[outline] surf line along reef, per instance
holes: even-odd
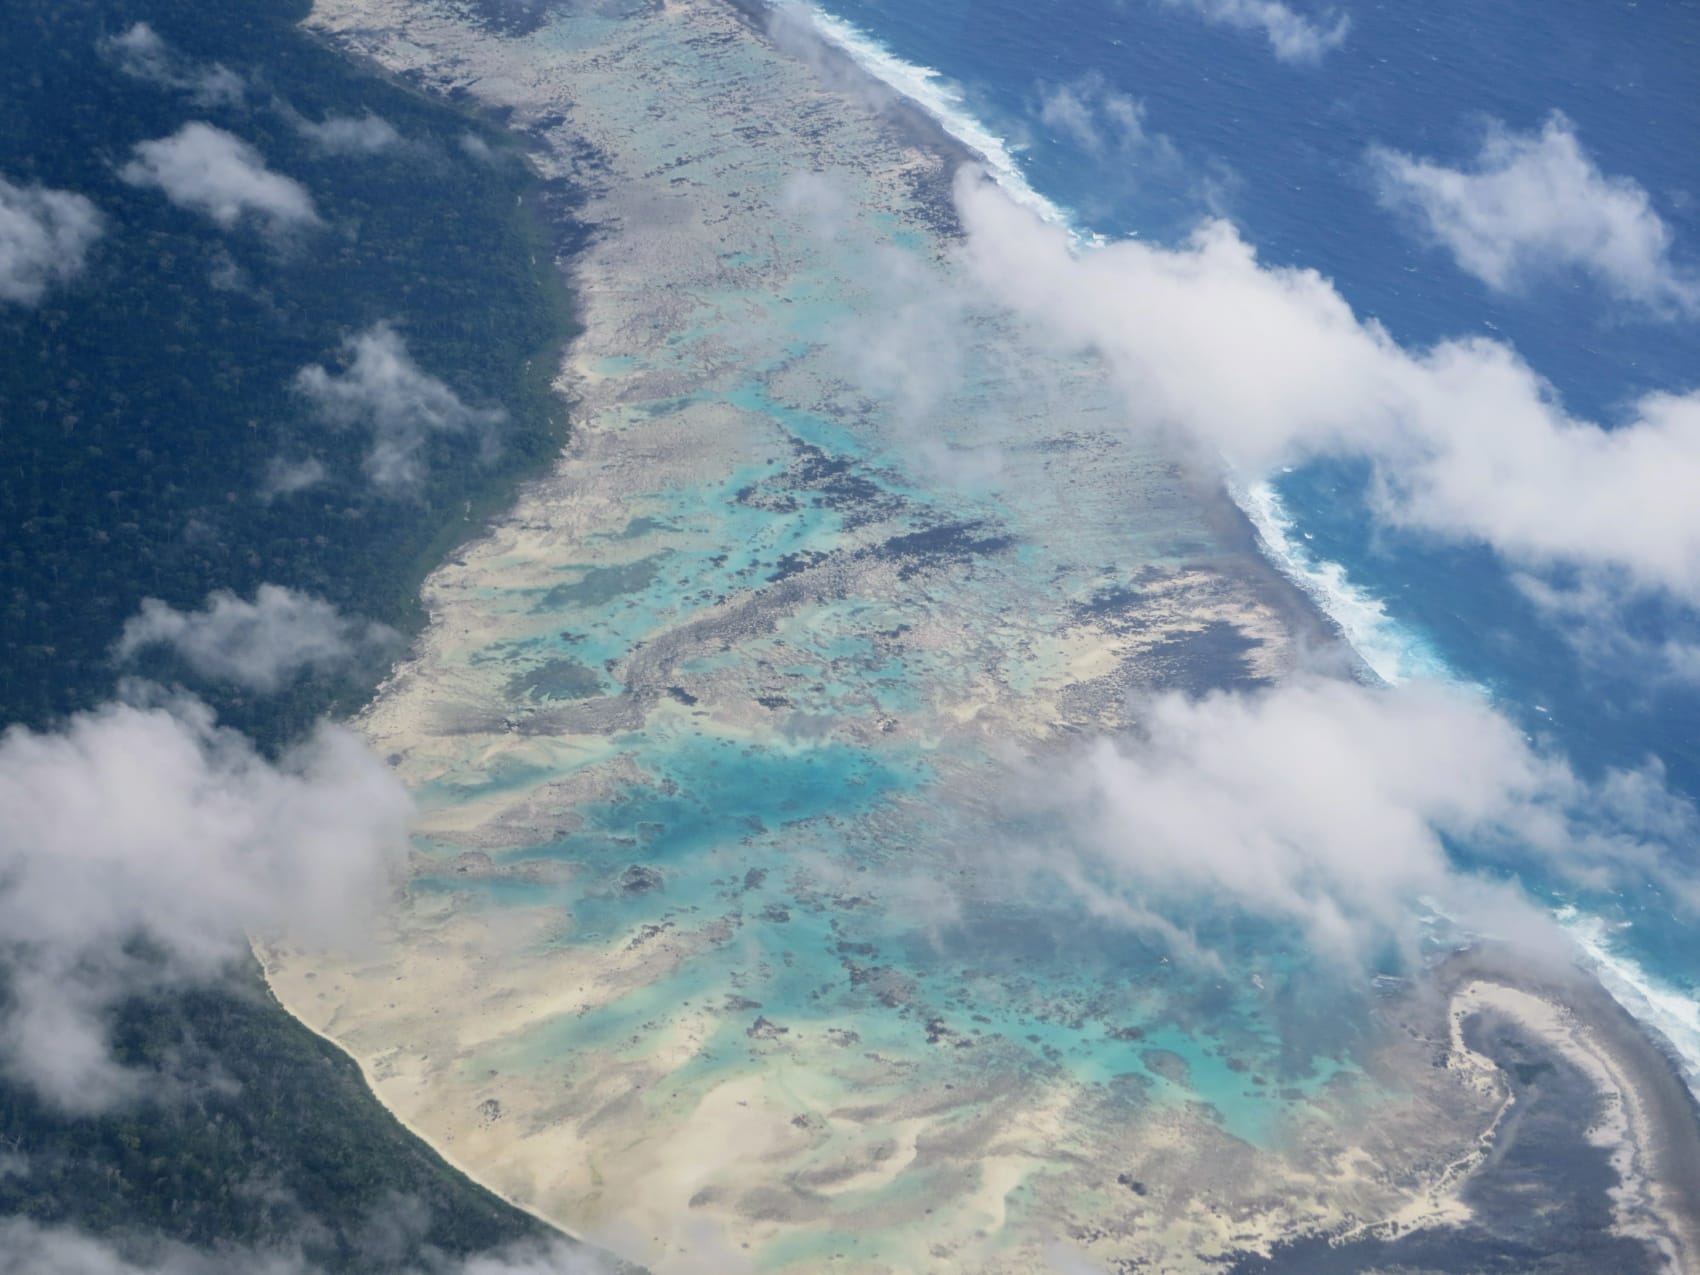
[[[1130,696],[1279,684],[1335,635],[1261,555],[1240,511],[1154,438],[1133,433],[1094,366],[1059,361],[997,313],[972,314],[923,383],[889,375],[895,349],[940,338],[920,295],[950,296],[956,169],[973,157],[907,104],[871,91],[846,58],[715,0],[542,9],[487,3],[320,0],[309,24],[337,43],[437,91],[469,95],[535,138],[545,175],[589,185],[593,243],[571,264],[585,324],[560,378],[579,420],[567,452],[498,525],[428,579],[429,628],[357,722],[422,802],[411,882],[369,949],[334,959],[273,946],[265,969],[286,1006],[352,1051],[383,1102],[450,1159],[502,1195],[653,1270],[1035,1271],[1064,1251],[1102,1269],[1301,1270],[1293,1245],[1520,1245],[1525,1254],[1565,1244],[1475,1195],[1488,1146],[1509,1147],[1508,1103],[1524,1103],[1567,1170],[1522,1184],[1600,1210],[1594,1251],[1631,1270],[1688,1244],[1691,1193],[1653,1135],[1692,1144],[1692,1111],[1671,1099],[1668,1069],[1589,1000],[1503,969],[1471,979],[1340,990],[1291,939],[1206,916],[1223,956],[1184,952],[1186,934],[1091,911],[1058,863],[1042,762],[1135,725]],[[1597,1145],[1583,1111],[1619,1084],[1618,1146]],[[1517,1090],[1518,1069],[1577,1100],[1562,1112]],[[1609,1199],[1608,1159],[1627,1145],[1640,1174]]]

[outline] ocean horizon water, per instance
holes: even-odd
[[[1415,105],[1423,115],[1417,135],[1466,155],[1471,133],[1512,102],[1524,110],[1555,84],[1569,89],[1541,107],[1588,120],[1595,144],[1617,143],[1628,98],[1587,55],[1582,36],[1545,48],[1519,71],[1517,33],[1531,6],[1518,3],[1491,17],[1474,12],[1350,24],[1345,48],[1328,53],[1323,66],[1286,66],[1250,31],[1212,31],[1186,6],[1097,2],[1074,6],[967,3],[895,6],[879,0],[841,0],[829,6],[772,0],[773,11],[801,21],[881,83],[918,105],[949,135],[982,157],[987,172],[1015,202],[1067,231],[1084,250],[1120,237],[1177,235],[1191,218],[1227,214],[1268,256],[1322,269],[1351,301],[1362,295],[1377,319],[1420,342],[1479,330],[1510,338],[1575,409],[1594,409],[1608,422],[1638,393],[1693,388],[1687,344],[1648,340],[1648,325],[1618,318],[1567,332],[1566,307],[1485,298],[1471,279],[1390,288],[1386,268],[1350,270],[1376,256],[1398,258],[1407,275],[1420,269],[1391,223],[1358,232],[1361,248],[1330,221],[1328,199],[1344,188],[1370,204],[1361,157],[1314,139],[1303,144],[1313,165],[1329,168],[1335,188],[1318,199],[1299,198],[1304,182],[1284,182],[1257,150],[1292,120],[1280,109],[1260,118],[1219,117],[1263,80],[1283,80],[1266,100],[1290,99],[1295,80],[1350,96],[1387,67],[1389,49],[1407,57],[1451,28],[1455,40],[1475,39],[1512,79],[1476,82],[1477,94],[1391,93],[1394,109]],[[1665,687],[1652,712],[1613,713],[1597,703],[1639,680],[1641,670],[1597,668],[1531,607],[1507,568],[1485,552],[1445,548],[1375,525],[1360,471],[1327,460],[1225,486],[1255,530],[1261,550],[1336,626],[1374,676],[1390,686],[1413,680],[1441,681],[1484,696],[1583,770],[1635,766],[1650,754],[1684,797],[1700,796],[1700,775],[1680,734],[1700,704],[1693,687]],[[1700,1096],[1700,1008],[1693,971],[1697,949],[1673,913],[1664,932],[1644,904],[1603,914],[1536,881],[1577,952],[1624,1008],[1666,1044],[1692,1089]],[[1700,199],[1682,193],[1697,176],[1659,136],[1678,126],[1668,117],[1610,158],[1610,172],[1630,160],[1650,188],[1676,191],[1671,221],[1690,244],[1698,242]],[[1129,103],[1120,116],[1160,137],[1160,157],[1137,132],[1120,154],[1043,122],[1044,96],[1058,89]],[[1664,51],[1645,48],[1644,100],[1668,107],[1694,73],[1679,60],[1685,50],[1700,57],[1700,19],[1690,16]],[[1597,20],[1566,4],[1542,21],[1590,31]],[[1150,38],[1143,56],[1121,67],[1104,53],[1131,48],[1141,27]],[[1129,190],[1117,164],[1151,172],[1154,191]],[[1296,196],[1272,209],[1253,197],[1284,185]],[[1213,95],[1212,59],[1221,60],[1230,92]],[[1184,108],[1162,116],[1153,93]],[[1112,187],[1115,199],[1095,200],[1094,182]],[[1700,121],[1692,101],[1674,112]],[[1327,121],[1301,122],[1326,137]],[[1285,137],[1270,153],[1291,153]],[[1444,272],[1423,260],[1425,277]]]

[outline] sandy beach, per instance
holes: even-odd
[[[357,723],[421,801],[414,878],[362,952],[329,956],[276,942],[260,952],[273,989],[292,1012],[355,1056],[382,1102],[459,1167],[521,1207],[658,1272],[750,1269],[1027,1272],[1075,1259],[1106,1269],[1229,1271],[1297,1236],[1386,1240],[1470,1221],[1466,1187],[1502,1140],[1517,1094],[1466,1025],[1495,1015],[1537,1035],[1608,1097],[1595,1135],[1620,1171],[1619,1225],[1684,1261],[1695,1140],[1670,1133],[1678,1097],[1603,1004],[1478,975],[1449,989],[1441,1009],[1417,995],[1372,1019],[1375,1048],[1288,1057],[1261,982],[1231,987],[1118,936],[1102,965],[1043,950],[994,818],[1013,756],[1127,728],[1140,692],[1280,680],[1334,636],[1303,598],[1262,560],[1239,510],[1125,425],[1089,367],[1055,366],[988,315],[948,383],[874,397],[865,359],[893,314],[946,286],[951,268],[942,198],[959,155],[921,121],[752,31],[752,10],[699,0],[583,12],[515,34],[479,24],[476,6],[384,0],[318,0],[311,27],[432,90],[466,95],[528,135],[546,175],[586,191],[592,245],[569,263],[586,325],[559,383],[577,407],[574,439],[554,472],[426,583],[431,625]]]

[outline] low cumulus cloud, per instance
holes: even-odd
[[[340,373],[315,364],[302,369],[296,378],[295,387],[327,421],[344,426],[365,426],[372,431],[373,441],[363,467],[376,487],[395,494],[415,489],[424,477],[424,448],[433,435],[475,434],[487,448],[494,445],[496,428],[507,418],[502,408],[470,408],[447,384],[422,370],[412,358],[403,337],[389,323],[379,323],[343,342],[346,367]]]
[[[267,502],[313,488],[328,480],[328,473],[323,462],[315,457],[292,460],[275,456],[268,462],[260,491],[261,499]]]
[[[1099,72],[1091,72],[1069,83],[1041,85],[1038,116],[1041,123],[1071,140],[1082,149],[1099,158],[1130,155],[1151,140],[1144,127],[1144,106],[1130,95],[1115,90]]]
[[[164,1242],[131,1242],[121,1247],[109,1240],[89,1235],[70,1227],[42,1225],[21,1217],[0,1220],[0,1275],[221,1275],[237,1269],[248,1275],[312,1275],[298,1258],[266,1254],[244,1249],[208,1255],[183,1245]]]
[[[330,602],[278,585],[262,584],[251,602],[225,590],[212,592],[201,610],[185,613],[156,598],[144,599],[139,614],[127,621],[115,651],[119,660],[127,660],[149,647],[168,647],[202,678],[232,683],[263,693],[272,693],[303,672],[338,673],[373,662],[398,648],[400,636],[383,624],[344,617]]]
[[[1493,122],[1472,164],[1456,168],[1383,148],[1371,152],[1381,203],[1406,216],[1426,238],[1448,250],[1459,267],[1496,290],[1512,290],[1544,277],[1573,272],[1587,276],[1612,296],[1665,314],[1700,312],[1700,276],[1672,260],[1672,233],[1654,208],[1647,192],[1631,179],[1605,175],[1584,150],[1569,120],[1555,112],[1538,132],[1519,133]]]
[[[1277,58],[1288,63],[1316,63],[1328,52],[1341,46],[1349,33],[1349,18],[1335,11],[1315,18],[1302,15],[1278,0],[1162,0],[1171,7],[1188,9],[1213,24],[1261,34]]]
[[[876,321],[851,320],[836,326],[827,343],[831,353],[859,390],[886,400],[893,415],[908,425],[919,426],[938,406],[945,391],[965,374],[963,340],[971,322],[962,294],[933,286],[933,276],[913,255],[885,243],[870,247],[871,265],[861,274],[870,295],[866,310]],[[784,189],[784,209],[799,218],[810,234],[825,242],[839,241],[855,233],[853,205],[841,184],[831,176],[810,173],[794,175]]]
[[[318,123],[297,115],[292,118],[293,127],[321,152],[337,155],[370,155],[392,150],[404,144],[401,135],[388,121],[368,110],[360,117],[330,113]]]
[[[246,951],[246,933],[286,930],[309,941],[347,937],[384,897],[405,861],[410,800],[401,785],[350,730],[326,724],[275,762],[260,755],[243,735],[217,726],[209,709],[187,697],[151,701],[116,703],[74,717],[60,730],[38,733],[15,726],[0,737],[0,965],[6,970],[8,995],[0,1016],[0,1065],[66,1110],[86,1113],[137,1097],[143,1080],[111,1058],[104,1015],[121,997],[139,988],[213,979]]]
[[[205,122],[190,122],[170,136],[136,144],[133,158],[120,169],[120,177],[129,184],[160,189],[173,204],[205,215],[228,231],[249,217],[275,236],[321,224],[311,196],[301,183],[269,169],[259,151],[232,134]]]
[[[187,92],[201,106],[240,105],[248,90],[244,78],[220,64],[201,65],[185,57],[166,42],[146,22],[137,22],[120,34],[101,38],[97,46],[100,55],[124,74],[159,87]]]
[[[1568,415],[1545,383],[1505,344],[1482,339],[1451,340],[1422,351],[1406,351],[1375,322],[1359,319],[1329,281],[1311,270],[1265,266],[1228,221],[1209,219],[1177,248],[1133,241],[1083,248],[1021,208],[976,174],[964,173],[956,191],[967,238],[961,256],[979,289],[1026,320],[1055,349],[1099,354],[1124,397],[1134,427],[1166,430],[1194,444],[1202,464],[1228,463],[1248,479],[1318,455],[1362,457],[1374,468],[1372,499],[1380,518],[1450,538],[1486,543],[1509,559],[1537,572],[1562,564],[1618,572],[1632,585],[1700,604],[1700,420],[1700,394],[1649,394],[1628,423],[1609,429]]]
[[[1543,755],[1484,701],[1449,687],[1417,683],[1391,689],[1304,677],[1260,693],[1160,697],[1146,705],[1137,735],[1098,743],[1066,776],[1047,778],[1045,802],[1059,804],[1057,821],[1073,830],[1076,854],[1047,854],[1046,870],[1061,873],[1102,916],[1160,929],[1162,916],[1190,915],[1202,899],[1298,926],[1316,951],[1353,962],[1416,941],[1415,919],[1422,899],[1477,931],[1538,944],[1551,941],[1545,918],[1512,884],[1459,871],[1448,847],[1462,845],[1496,868],[1534,867],[1585,888],[1610,889],[1630,879],[1654,880],[1689,911],[1700,905],[1700,886],[1676,864],[1671,850],[1696,832],[1694,812],[1667,792],[1657,771],[1617,773],[1594,785],[1580,780],[1562,760]]]
[[[451,1270],[446,1275],[616,1275],[616,1266],[607,1260],[556,1242],[531,1245],[521,1245],[493,1253],[473,1256]]]
[[[45,1225],[23,1218],[0,1219],[0,1275],[227,1275],[235,1270],[247,1275],[326,1275],[324,1269],[291,1252],[228,1247],[209,1252],[175,1242],[135,1238],[120,1241],[92,1236],[70,1227]],[[426,1253],[405,1275],[615,1275],[617,1267],[600,1257],[563,1241],[523,1243],[464,1259]]]
[[[824,14],[808,0],[776,0],[768,9],[765,19],[765,32],[779,49],[805,63],[831,89],[854,97],[876,111],[885,109],[899,99],[899,93],[877,76],[871,76],[846,57],[846,39],[851,37],[853,28]]]
[[[83,270],[89,248],[103,232],[103,218],[94,204],[82,194],[35,185],[19,187],[0,176],[0,302],[36,305],[52,285],[72,279]]]

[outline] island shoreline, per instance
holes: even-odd
[[[1318,647],[1344,644],[1338,625],[1262,550],[1253,524],[1221,484],[1206,492],[1201,485],[1196,494],[1209,519],[1218,529],[1218,542],[1225,556],[1254,578],[1261,593],[1301,638]],[[973,152],[949,135],[937,121],[916,104],[893,93],[888,117],[905,128],[914,142],[942,160],[945,171],[942,181],[945,191],[959,166],[979,161]],[[1583,995],[1579,1016],[1616,1014],[1613,1029],[1623,1029],[1625,1021],[1643,1045],[1659,1054],[1646,1029],[1600,987],[1606,1006]],[[533,1208],[513,1201],[508,1194],[469,1172],[442,1145],[418,1133],[455,1168],[538,1219],[570,1236],[572,1232]],[[766,39],[765,28],[757,22],[770,11],[758,0],[724,0],[740,13],[757,37]],[[1687,1097],[1687,1115],[1692,1124],[1695,1103],[1667,1058],[1660,1054],[1658,1061]],[[1672,1097],[1658,1084],[1649,1085],[1660,1112],[1674,1110]],[[1700,1168],[1690,1179],[1687,1158],[1679,1168],[1687,1193],[1689,1184],[1700,1186]],[[848,55],[827,50],[857,75],[867,75]],[[363,1078],[376,1097],[378,1091],[368,1067],[357,1058]],[[1700,1138],[1695,1137],[1695,1164],[1700,1166]],[[321,1037],[332,1040],[326,1033],[308,1024]]]

